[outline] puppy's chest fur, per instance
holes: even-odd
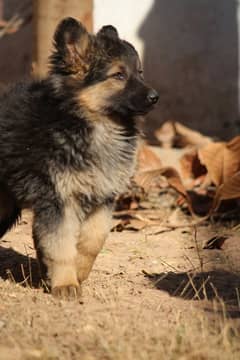
[[[55,181],[58,192],[64,202],[68,202],[74,199],[78,199],[84,196],[91,204],[91,199],[98,203],[104,202],[105,200],[125,191],[129,183],[129,179],[133,174],[136,162],[136,151],[138,139],[137,134],[126,135],[123,128],[114,124],[96,123],[94,127],[91,140],[88,146],[82,154],[75,150],[74,155],[77,161],[81,157],[79,168],[75,167],[67,167],[62,171],[55,174]],[[81,161],[84,166],[81,168]]]

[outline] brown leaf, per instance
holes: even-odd
[[[150,146],[143,144],[140,148],[138,152],[137,165],[138,163],[138,171],[143,171],[157,169],[161,167],[162,165],[160,158],[159,158],[151,148]]]
[[[168,182],[167,182],[165,177],[164,176],[159,174],[159,171],[161,171],[161,169],[157,169],[153,170],[137,172],[135,175],[134,178],[135,183],[141,188],[143,188],[145,192],[148,192],[150,188],[154,188],[155,187],[160,188],[164,188],[168,187]],[[155,176],[156,173],[158,173],[158,176]]]
[[[225,148],[225,144],[223,143],[213,143],[201,149],[199,149],[198,154],[199,158],[201,162],[207,169],[212,182],[217,186],[222,183],[223,168],[224,164],[223,160],[224,156],[223,153]]]
[[[176,121],[175,126],[176,126],[177,140],[179,144],[179,147],[192,146],[194,146],[198,148],[206,145],[212,142],[212,138],[203,135],[199,132],[191,129]]]
[[[160,143],[163,148],[172,148],[174,143],[174,140],[176,136],[176,129],[173,121],[166,121],[160,128],[156,130],[154,134],[156,138]]]
[[[240,198],[240,172],[237,172],[237,173],[227,180],[224,184],[220,185],[216,192],[212,207],[212,211],[217,209],[219,206],[222,200],[226,200]]]
[[[167,166],[164,170],[164,168],[161,169],[162,171],[163,176],[166,177],[169,184],[172,188],[173,188],[179,193],[186,198],[188,196],[185,188],[183,184],[180,176],[178,172],[173,168],[167,168]]]
[[[140,193],[138,194],[134,193],[133,189],[132,192],[127,192],[120,195],[115,199],[115,210],[118,211],[132,209],[136,209],[139,207],[140,197]]]
[[[211,211],[216,210],[219,206],[221,201],[224,200],[239,198],[240,196],[240,136],[237,136],[227,143],[219,143],[211,144],[199,150],[199,156],[200,160],[206,167],[208,171],[208,174],[211,179],[211,181],[215,184],[217,188],[212,207]]]
[[[213,198],[211,197],[207,194],[200,194],[195,191],[188,191],[188,195],[191,200],[191,204],[194,214],[201,216],[206,216],[210,211],[212,207],[213,202]]]
[[[180,158],[181,172],[182,176],[187,179],[196,179],[200,177],[201,177],[207,173],[207,170],[205,166],[201,164],[200,160],[199,159],[198,154],[196,150],[193,150],[192,152],[186,153]]]
[[[189,198],[178,171],[171,167],[162,167],[162,168],[154,170],[141,172],[136,175],[136,179],[139,185],[143,187],[146,191],[147,190],[152,186],[156,185],[155,186],[159,184],[161,187],[162,178],[164,177],[167,181],[169,186],[173,188],[174,189],[185,198],[188,204],[190,210],[192,209],[191,206],[191,202]]]
[[[188,146],[193,146],[198,148],[206,145],[212,142],[211,138],[207,137],[196,131],[194,131],[178,122],[172,121],[166,121],[162,126],[162,127],[155,131],[155,136],[164,148],[176,147],[181,148]]]
[[[203,247],[203,249],[222,249],[222,247],[224,243],[228,238],[228,236],[219,236],[217,235],[208,240]]]
[[[139,231],[146,227],[149,222],[146,218],[146,222],[144,219],[135,218],[134,215],[132,217],[129,213],[129,215],[122,216],[122,217],[118,215],[118,216],[113,219],[113,225],[111,230],[112,232],[116,231],[117,232],[121,232],[125,230],[134,231]]]
[[[222,142],[209,144],[209,145],[203,148],[198,151],[199,158],[202,164],[206,166],[209,175],[213,183],[218,187],[226,182],[240,170],[240,136],[234,137],[234,139],[227,143]]]
[[[112,226],[111,231],[114,232],[121,232],[125,229],[128,224],[129,224],[130,220],[128,219],[122,218],[124,219],[118,218],[117,219],[113,219],[112,224]]]
[[[131,219],[131,221],[126,225],[125,229],[131,231],[139,231],[145,228],[147,224],[147,223],[141,220],[137,219]]]

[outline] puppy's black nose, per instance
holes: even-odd
[[[159,98],[159,96],[156,90],[152,89],[151,89],[148,94],[147,97],[148,100],[150,104],[154,104],[157,103],[157,102]]]

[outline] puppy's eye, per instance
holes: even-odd
[[[111,76],[114,78],[118,80],[122,80],[121,81],[126,79],[126,75],[122,72],[118,72],[116,73],[115,73]]]
[[[141,70],[138,70],[139,75],[142,77],[143,77],[143,70],[139,69]]]

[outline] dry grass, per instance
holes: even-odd
[[[130,318],[130,323],[122,322],[118,320],[117,322],[110,318],[107,324],[113,324],[110,329],[100,330],[94,326],[94,320],[89,321],[84,330],[88,333],[92,342],[89,347],[82,348],[84,354],[83,359],[95,359],[120,360],[124,359],[129,360],[146,360],[150,359],[155,360],[163,359],[170,360],[198,360],[221,359],[225,360],[238,359],[240,354],[239,331],[229,320],[224,319],[216,321],[211,321],[203,314],[200,315],[192,314],[192,320],[186,319],[179,312],[168,326],[162,326],[157,319],[151,319],[151,324],[147,324],[145,319],[141,317]]]
[[[7,333],[5,338],[7,346],[0,346],[0,360],[7,360],[32,360],[36,359],[49,360],[65,359],[102,360],[157,360],[161,359],[172,360],[207,360],[211,359],[234,360],[239,359],[240,351],[240,333],[239,320],[229,319],[224,301],[220,299],[209,302],[204,302],[205,309],[197,308],[190,303],[188,311],[180,305],[178,311],[174,305],[170,310],[165,308],[164,302],[159,302],[159,305],[150,311],[150,304],[146,296],[139,304],[133,306],[120,300],[122,296],[122,290],[107,282],[108,291],[99,290],[95,293],[96,299],[101,306],[94,314],[88,307],[74,303],[57,302],[51,298],[47,298],[47,305],[49,312],[45,321],[41,321],[34,326],[34,316],[36,316],[36,310],[33,309],[32,290],[28,288],[24,289],[25,297],[22,293],[23,289],[16,285],[5,283],[10,291],[10,298],[14,298],[11,292],[14,289],[16,303],[20,302],[28,307],[28,311],[23,315],[23,322],[15,320],[16,334]],[[38,337],[33,341],[25,338],[26,332],[37,330],[39,333],[44,332],[44,336],[40,341]],[[46,303],[46,295],[39,293],[39,304]],[[33,324],[26,324],[26,315],[33,314]],[[37,311],[38,316],[40,317],[44,308],[40,306]],[[16,337],[17,333],[23,333],[23,341]],[[50,315],[53,311],[57,312],[57,319]],[[63,321],[66,327],[58,327]],[[88,296],[93,292],[90,288]],[[78,323],[73,324],[77,317]],[[125,310],[128,316],[123,315]],[[2,337],[6,331],[3,329]],[[19,291],[23,296],[18,296]],[[43,339],[48,335],[49,339]],[[67,313],[68,322],[65,317]]]
[[[18,233],[7,235],[16,251],[7,246],[1,249],[4,268],[1,273],[4,279],[4,270],[9,269],[6,281],[0,280],[0,360],[137,360],[238,360],[240,356],[240,295],[239,276],[232,271],[238,263],[232,254],[236,255],[236,247],[229,249],[227,255],[231,264],[223,262],[224,269],[219,274],[217,268],[212,269],[212,264],[216,265],[224,256],[224,251],[202,251],[201,242],[206,242],[206,236],[199,229],[191,228],[188,234],[183,234],[181,228],[168,233],[145,236],[141,233],[112,234],[99,258],[89,280],[84,287],[83,302],[64,302],[53,299],[50,295],[44,294],[42,289],[36,288],[36,263],[30,250],[32,245],[30,236],[29,225],[25,224],[18,230],[28,247],[21,246],[17,239]],[[141,270],[146,269],[144,278]],[[24,235],[29,231],[29,237]]]

